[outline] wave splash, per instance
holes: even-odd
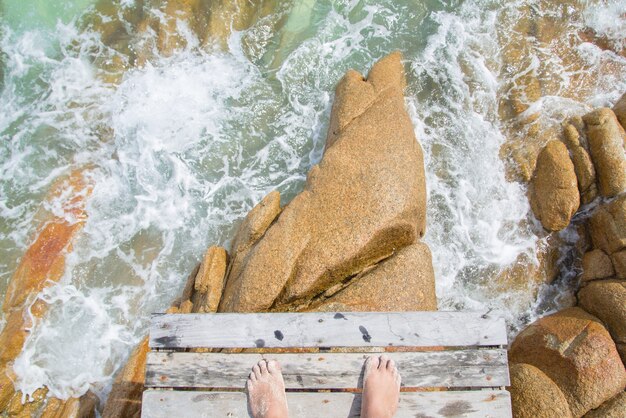
[[[46,200],[47,190],[54,181],[79,165],[96,185],[87,201],[88,218],[67,259],[63,278],[38,296],[49,305],[49,312],[35,327],[14,367],[20,388],[26,396],[45,384],[60,399],[83,394],[89,387],[106,397],[113,375],[145,332],[149,313],[166,309],[203,251],[210,244],[228,245],[233,228],[264,195],[277,188],[286,202],[300,191],[308,169],[321,158],[334,85],[349,67],[361,70],[396,48],[404,51],[409,79],[407,103],[425,152],[429,197],[427,241],[433,253],[440,309],[496,310],[515,331],[540,313],[568,302],[554,297],[567,291],[565,284],[544,290],[539,283],[501,281],[504,272],[522,259],[533,266],[544,238],[530,218],[524,187],[508,180],[506,162],[500,158],[502,145],[509,141],[507,124],[498,116],[502,88],[509,80],[502,61],[502,34],[507,17],[540,1],[503,2],[474,0],[446,5],[434,1],[408,2],[315,1],[291,8],[276,7],[274,14],[255,22],[250,29],[229,35],[227,52],[199,46],[200,42],[186,31],[187,45],[170,56],[157,56],[141,68],[128,68],[118,85],[103,79],[91,56],[109,51],[97,32],[79,29],[76,21],[57,23],[53,31],[11,29],[5,23],[0,47],[6,55],[0,124],[0,196],[0,246],[3,252],[0,285],[2,295],[44,212],[62,214],[55,199]],[[617,99],[608,73],[585,98],[562,97],[570,81],[564,76],[559,90],[532,105],[556,121],[564,114],[550,111],[570,102],[570,114]],[[618,2],[589,2],[583,21],[567,26],[567,35],[576,34],[585,24],[614,43],[626,38],[623,26],[602,22],[620,22]],[[584,41],[575,47],[596,68],[625,64],[623,59]],[[618,86],[626,90],[626,80],[617,78]]]

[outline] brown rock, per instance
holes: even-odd
[[[616,345],[621,358],[623,363],[626,365],[626,344],[618,343]]]
[[[47,390],[46,388],[39,388],[31,396],[28,402],[22,403],[22,392],[17,392],[13,398],[4,412],[10,417],[30,418],[38,415],[38,411],[42,409],[46,400]]]
[[[168,312],[171,313],[190,313],[193,311],[193,307],[194,305],[192,301],[188,300],[181,302],[180,306],[176,311],[178,312]]]
[[[588,189],[581,193],[581,203],[585,205],[590,203],[598,197],[598,193],[597,184],[595,182],[590,185]]]
[[[606,197],[612,197],[617,195],[626,189],[626,157],[624,151],[624,141],[626,141],[626,134],[617,119],[614,113],[608,108],[600,108],[584,116],[585,124],[586,122],[590,153],[596,169],[600,193]]]
[[[146,336],[134,350],[125,366],[118,374],[116,378],[102,414],[103,418],[117,418],[121,417],[136,418],[140,418],[141,414],[141,405],[145,379],[145,367],[148,350],[149,351],[148,339]]]
[[[222,293],[227,262],[227,254],[225,249],[217,246],[210,246],[207,251],[202,262],[194,283],[193,311],[198,313],[205,312],[216,312]]]
[[[626,128],[626,93],[624,93],[614,106],[613,108],[613,112],[614,112],[621,125],[625,130]]]
[[[87,393],[79,398],[71,398],[67,400],[60,400],[56,398],[49,398],[46,403],[40,416],[40,418],[96,418],[96,413],[95,412],[98,405],[99,401],[96,395],[89,391]]]
[[[375,64],[367,80],[358,81],[352,72],[345,76],[337,88],[336,105],[343,117],[337,116],[330,134],[332,138],[318,167],[314,166],[309,173],[305,188],[283,211],[276,221],[252,249],[239,274],[233,268],[228,277],[219,311],[262,311],[270,308],[279,309],[291,303],[307,303],[314,297],[417,240],[424,233],[426,197],[422,150],[414,135],[413,127],[404,106],[401,54],[395,52]],[[372,101],[361,102],[361,90],[374,89],[377,97]]]
[[[565,397],[557,385],[547,376],[540,370],[534,366],[522,363],[510,366],[510,373],[511,385],[509,389],[511,396],[511,400],[513,415],[517,418],[569,418],[573,415],[571,415],[567,401]]]
[[[6,321],[4,327],[0,333],[0,365],[4,366],[8,362],[13,361],[21,351],[26,338],[28,335],[27,326],[33,325],[29,322],[26,322],[25,317],[26,314],[20,309],[14,309],[5,316]]]
[[[626,392],[621,392],[621,393],[609,400],[604,403],[598,408],[591,411],[584,415],[584,418],[624,418],[626,415]]]
[[[608,332],[596,318],[579,308],[569,308],[552,315],[544,317],[533,323],[517,336],[510,349],[510,360],[514,363],[525,363],[533,365],[541,370],[556,383],[566,397],[572,416],[581,416],[589,410],[597,407],[624,389],[626,385],[626,371],[613,342]]]
[[[611,260],[616,274],[616,278],[621,279],[626,279],[626,250],[622,250],[611,255]]]
[[[7,375],[6,371],[3,366],[0,370],[0,411],[4,411],[7,407],[12,398],[15,394],[13,382]]]
[[[437,303],[435,291],[435,281],[431,254],[427,244],[417,243],[399,250],[394,256],[379,263],[376,267],[353,279],[349,286],[328,298],[320,305],[312,309],[318,311],[422,311],[437,310]]]
[[[570,152],[578,183],[579,192],[588,200],[582,203],[589,203],[596,197],[597,189],[590,186],[595,186],[596,178],[596,173],[591,158],[585,149],[580,146],[570,148]],[[591,188],[594,193],[587,193]]]
[[[563,141],[566,145],[570,152],[573,148],[581,146],[580,139],[580,133],[576,127],[572,123],[568,123],[564,125],[563,134]]]
[[[576,175],[573,164],[569,156],[566,146],[561,141],[550,141],[538,156],[536,168],[530,186],[530,204],[535,215],[541,222],[544,228],[553,231],[564,229],[569,223],[571,218],[578,208],[580,201]]]
[[[228,273],[229,276],[238,276],[252,247],[264,234],[281,212],[280,201],[280,195],[278,191],[273,191],[265,197],[248,213],[239,227],[232,244],[231,249],[232,258]]]
[[[197,276],[200,269],[202,263],[198,263],[187,278],[185,283],[185,287],[183,289],[182,295],[181,295],[179,304],[186,300],[190,300],[193,296],[195,284],[195,280]]]
[[[606,253],[610,255],[623,249],[626,248],[626,195],[623,195],[611,203],[598,207],[589,220],[590,231],[594,248],[600,248]]]
[[[588,281],[597,279],[601,279],[613,276],[615,272],[614,271],[612,262],[608,255],[603,251],[599,249],[595,249],[584,254],[582,262],[583,272],[581,277],[582,281]]]
[[[588,312],[602,320],[606,325],[614,340],[619,343],[626,343],[626,281],[605,280],[593,282],[581,289],[578,294],[578,304]]]

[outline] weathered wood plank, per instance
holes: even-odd
[[[147,359],[146,387],[179,388],[187,387],[202,388],[243,388],[252,366],[263,358],[278,360],[282,367],[285,384],[288,389],[311,389],[356,388],[361,387],[363,365],[368,353],[276,354],[265,354],[178,353],[150,352]],[[402,375],[403,386],[410,387],[496,387],[510,385],[506,349],[483,349],[428,352],[387,353],[396,363]]]
[[[410,392],[401,393],[399,409],[396,418],[408,418],[423,417],[506,418],[511,417],[510,395],[507,391],[495,390],[489,391]],[[245,418],[249,417],[247,409],[246,394],[242,392],[208,392],[186,391],[147,390],[143,395],[142,418],[168,418],[178,416],[184,416],[188,418],[203,417],[212,417]],[[305,393],[287,392],[290,416],[301,418],[329,418],[360,417],[360,394],[348,393]]]
[[[432,346],[486,346],[507,345],[507,338],[504,320],[479,313],[438,311],[434,312],[359,313],[282,313],[248,314],[153,314],[150,336],[150,347],[158,348],[214,347],[219,348],[238,347],[242,348],[279,347],[354,347],[399,346],[417,347]]]

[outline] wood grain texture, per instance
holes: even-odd
[[[260,354],[182,353],[150,352],[147,360],[146,387],[177,388],[191,387],[198,388],[243,388],[252,366],[263,358],[279,360],[287,389],[312,389],[355,388],[362,387],[362,369],[368,353]],[[483,349],[427,352],[387,353],[388,357],[394,360],[401,373],[403,386],[408,387],[496,387],[510,385],[506,349]]]
[[[241,314],[153,314],[149,345],[153,348],[194,348],[203,347],[226,348],[276,348],[299,347],[356,347],[395,346],[418,347],[449,346],[495,346],[508,344],[504,320],[479,313],[465,312],[422,312],[368,313],[345,312],[341,313],[277,313]]]
[[[394,418],[437,417],[492,418],[511,418],[510,394],[505,390],[486,391],[412,392],[401,393],[399,409]],[[223,418],[248,418],[246,394],[242,392],[208,392],[186,391],[148,390],[143,395],[142,418],[169,418],[183,415],[187,418]],[[330,418],[359,417],[360,409],[361,395],[350,393],[299,393],[289,392],[287,394],[290,416],[301,418]]]

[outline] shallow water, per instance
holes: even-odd
[[[375,60],[394,50],[403,51],[409,83],[406,102],[425,152],[429,198],[427,242],[433,253],[440,309],[494,310],[507,319],[512,334],[539,314],[571,302],[567,279],[541,289],[537,283],[503,289],[496,278],[525,254],[531,259],[544,238],[530,216],[523,185],[506,181],[504,163],[498,155],[509,134],[498,108],[505,84],[513,78],[502,59],[502,43],[518,10],[540,1],[471,0],[463,1],[312,1],[270,3],[272,12],[227,39],[227,50],[203,45],[190,30],[185,32],[186,46],[171,55],[151,58],[143,68],[129,66],[118,85],[102,75],[97,59],[111,53],[97,32],[83,29],[81,14],[91,14],[88,0],[56,2],[4,0],[2,21],[3,87],[0,97],[0,217],[0,289],[1,295],[46,212],[62,215],[59,200],[45,198],[55,180],[80,167],[95,186],[87,202],[87,220],[67,258],[64,277],[39,295],[50,305],[48,315],[36,326],[15,366],[19,386],[26,394],[45,384],[56,397],[78,396],[90,388],[105,395],[114,373],[146,330],[148,313],[165,310],[179,293],[188,274],[209,244],[228,245],[234,228],[254,204],[272,190],[280,190],[284,204],[301,190],[308,169],[321,158],[335,84],[349,67],[366,72]],[[571,51],[592,69],[594,87],[576,96],[571,90],[574,74],[552,50],[540,45],[533,52],[538,74],[559,74],[557,87],[532,106],[558,123],[566,116],[614,102],[626,88],[626,59],[578,38],[578,31],[588,25],[617,45],[626,38],[625,1],[588,1],[570,22],[562,25],[560,37],[573,39]],[[545,55],[553,58],[541,72],[537,60]],[[116,7],[121,11],[134,6],[133,0],[123,0]]]

